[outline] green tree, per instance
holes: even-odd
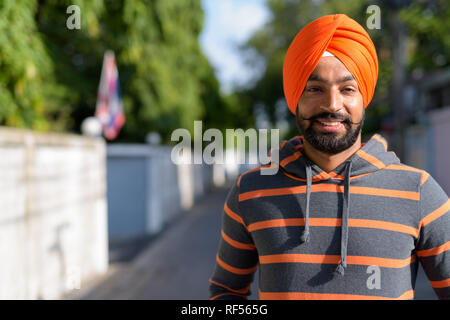
[[[167,142],[173,129],[181,127],[193,130],[193,121],[205,118],[212,124],[220,124],[220,119],[229,118],[230,100],[221,95],[212,68],[200,49],[198,38],[203,24],[203,13],[200,0],[56,0],[20,1],[7,0],[0,2],[0,24],[6,32],[0,34],[0,65],[4,71],[0,76],[0,101],[5,106],[0,112],[0,124],[26,127],[42,130],[54,130],[78,132],[82,121],[87,117],[94,114],[98,86],[104,52],[109,49],[115,51],[126,118],[126,123],[119,137],[118,141],[144,141],[146,134],[151,131],[158,131]],[[81,10],[81,29],[70,30],[65,26],[69,15],[66,11],[70,5],[77,5]]]
[[[198,37],[202,27],[203,15],[199,0],[182,1],[166,0],[126,1],[106,0],[95,5],[80,2],[87,29],[81,32],[52,27],[61,23],[61,16],[55,13],[68,4],[60,1],[57,5],[52,3],[44,5],[42,18],[40,22],[41,30],[46,36],[48,46],[53,48],[53,59],[61,62],[60,70],[60,80],[68,87],[74,88],[76,95],[72,116],[75,121],[74,128],[78,128],[82,120],[93,113],[103,54],[106,49],[112,49],[116,54],[127,122],[120,135],[121,141],[143,141],[148,131],[158,131],[167,142],[172,130],[181,126],[192,130],[194,120],[203,118],[206,107],[202,97],[215,93],[202,92],[206,89],[214,90],[213,86],[205,87],[204,81],[211,67],[199,48]]]
[[[408,27],[410,45],[408,67],[411,72],[417,69],[423,71],[440,69],[450,66],[450,35],[448,31],[450,28],[450,7],[448,1],[442,0],[432,1],[414,0],[409,7],[401,9],[400,16]]]
[[[46,130],[50,128],[48,120],[49,114],[57,110],[63,104],[65,91],[64,87],[55,82],[54,67],[43,40],[35,22],[36,2],[24,0],[16,1],[0,1],[0,27],[2,31],[0,35],[0,83],[0,123],[8,126],[25,127],[41,130]],[[64,112],[59,110],[54,121],[56,127],[61,126],[61,120],[64,116]]]

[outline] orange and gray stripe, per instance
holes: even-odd
[[[241,175],[230,191],[224,206],[220,243],[216,261],[216,266],[210,282],[211,299],[245,299],[250,293],[250,285],[258,267],[260,272],[259,295],[261,299],[411,299],[414,295],[414,281],[419,261],[422,265],[432,286],[439,298],[450,298],[450,201],[437,183],[427,172],[402,164],[392,152],[388,152],[387,141],[376,134],[354,156],[348,191],[350,198],[349,215],[344,224],[348,230],[348,247],[346,257],[346,270],[344,278],[332,278],[331,273],[341,261],[339,243],[343,220],[340,214],[345,190],[343,183],[346,179],[342,166],[328,173],[313,168],[310,190],[310,215],[308,219],[311,234],[310,241],[304,244],[300,240],[306,221],[304,212],[307,193],[307,184],[304,166],[306,159],[299,136],[282,144],[280,152],[280,169],[274,176],[264,176],[260,174],[261,167],[250,170]],[[366,281],[370,275],[366,272],[370,266],[379,267],[382,276],[380,290],[367,288]]]

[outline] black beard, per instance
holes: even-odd
[[[327,154],[334,155],[346,150],[356,143],[357,140],[362,128],[365,116],[365,111],[360,122],[354,123],[347,117],[339,114],[325,113],[320,114],[307,119],[303,118],[297,113],[296,121],[298,129],[303,136],[305,140],[309,143],[316,149]],[[342,138],[338,138],[339,133],[322,133],[316,132],[313,128],[313,122],[319,118],[328,118],[341,119],[343,124],[346,129],[346,133]],[[310,125],[307,127],[303,126],[301,120],[310,120]]]

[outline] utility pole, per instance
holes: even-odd
[[[402,5],[402,1],[392,1],[392,9],[391,23],[393,31],[392,36],[393,44],[392,42],[393,72],[391,92],[391,100],[393,104],[394,118],[394,145],[395,151],[400,160],[404,161],[405,153],[405,136],[407,121],[407,117],[404,102],[404,93],[406,74],[406,27],[399,17],[399,12]]]

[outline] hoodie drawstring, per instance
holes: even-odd
[[[336,274],[343,276],[345,272],[346,264],[347,251],[348,241],[348,223],[350,208],[350,179],[352,166],[352,162],[348,160],[345,167],[344,190],[344,196],[342,210],[341,240],[341,247],[340,245],[341,253],[341,260],[337,267],[335,271]],[[306,198],[305,219],[305,223],[304,230],[301,236],[301,242],[305,243],[309,242],[310,236],[309,224],[310,208],[310,200],[312,180],[312,169],[309,163],[306,163]]]
[[[350,179],[352,163],[349,159],[346,163],[345,171],[344,190],[344,195],[342,211],[341,241],[341,260],[335,271],[339,275],[344,276],[344,271],[347,265],[346,262],[347,251],[348,239],[348,223],[350,207]]]
[[[311,167],[309,163],[307,163],[306,166],[306,176],[307,182],[306,195],[306,199],[305,220],[305,226],[301,238],[302,243],[306,243],[309,242],[309,213],[311,188],[312,180],[312,171]]]

